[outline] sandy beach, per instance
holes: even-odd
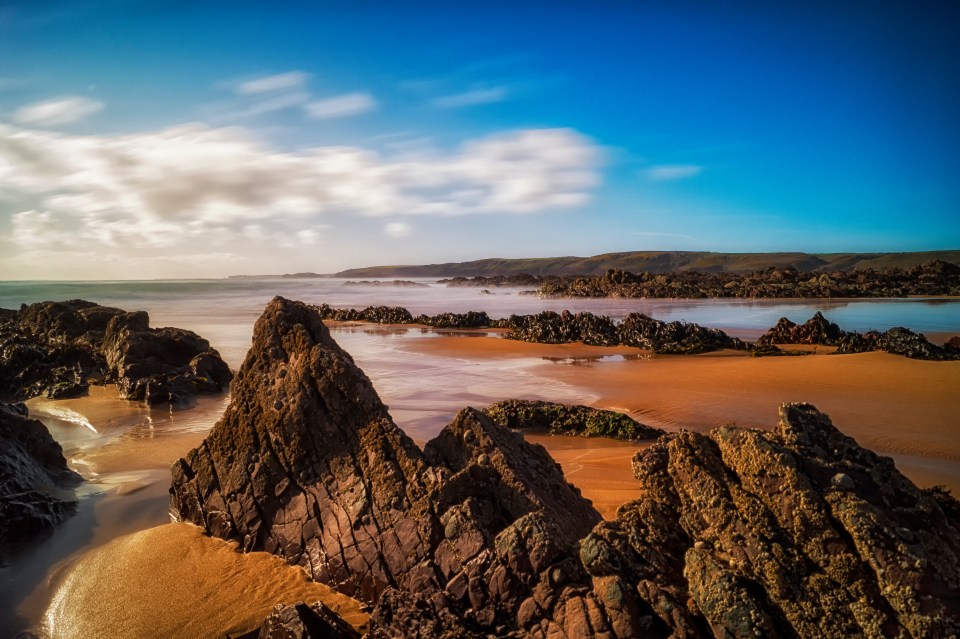
[[[117,637],[194,637],[198,639],[211,639],[251,632],[259,626],[277,603],[293,604],[299,601],[322,601],[358,629],[364,629],[368,618],[360,603],[321,584],[310,581],[302,569],[286,564],[282,559],[265,552],[237,553],[236,544],[204,535],[201,529],[189,524],[175,523],[156,527],[118,538],[87,554],[68,569],[45,618],[50,636],[66,639],[107,639]],[[144,605],[144,602],[162,602],[162,605]]]
[[[935,362],[915,360],[879,352],[851,355],[820,355],[756,358],[727,350],[698,356],[653,356],[638,349],[586,346],[579,344],[536,344],[503,339],[451,337],[442,339],[409,341],[403,348],[410,351],[468,361],[530,358],[542,360],[531,369],[535,374],[582,389],[590,405],[627,412],[639,421],[668,430],[688,429],[702,431],[730,422],[749,427],[770,428],[776,419],[777,407],[784,402],[809,401],[828,414],[840,429],[866,447],[893,457],[902,471],[923,487],[941,483],[960,493],[960,362]],[[589,496],[591,488],[583,479],[570,478]],[[617,474],[617,464],[610,465],[610,476]]]

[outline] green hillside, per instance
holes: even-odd
[[[797,252],[771,253],[736,253],[657,251],[611,253],[587,257],[562,257],[515,259],[490,258],[466,262],[420,265],[378,266],[350,269],[337,273],[336,277],[365,278],[487,276],[527,273],[535,275],[598,275],[611,268],[658,273],[689,270],[705,272],[749,272],[775,266],[792,266],[802,271],[819,271],[826,272],[869,268],[878,269],[894,267],[908,268],[937,259],[960,265],[960,250],[902,253],[846,253],[812,254]]]

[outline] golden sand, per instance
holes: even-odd
[[[51,637],[67,639],[142,639],[178,637],[221,639],[225,636],[255,630],[277,604],[322,601],[359,629],[364,629],[368,618],[360,603],[323,585],[309,581],[305,572],[268,553],[238,553],[234,544],[204,535],[200,528],[188,524],[176,523],[151,528],[119,538],[86,554],[67,570],[45,616],[46,629]]]
[[[561,466],[566,479],[580,489],[583,496],[592,501],[594,506],[606,520],[615,518],[617,509],[623,504],[640,497],[640,482],[632,477],[631,459],[637,451],[650,445],[650,442],[636,443],[600,438],[575,437],[528,433],[523,436],[527,441],[543,445]]]
[[[776,421],[777,407],[784,402],[810,402],[829,415],[840,430],[881,454],[894,455],[901,470],[923,486],[941,482],[960,494],[960,362],[929,362],[879,352],[850,355],[817,355],[755,358],[729,350],[700,356],[657,356],[650,358],[621,358],[616,361],[579,361],[577,366],[545,360],[531,370],[537,374],[583,390],[593,406],[625,411],[644,423],[674,431],[680,428],[703,431],[728,422],[750,427],[770,427]],[[609,348],[573,344],[543,345],[501,339],[448,337],[443,339],[411,340],[406,350],[462,359],[565,358],[572,359],[625,353],[623,347]],[[626,349],[626,354],[641,355],[640,349]],[[523,398],[523,389],[518,389],[518,397]]]

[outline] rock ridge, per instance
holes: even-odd
[[[253,346],[239,373],[230,406],[204,442],[172,467],[171,514],[204,527],[211,534],[240,541],[245,550],[268,550],[372,606],[370,637],[411,639],[488,637],[568,638],[817,636],[946,637],[960,632],[960,504],[944,490],[920,490],[896,470],[892,461],[861,448],[809,404],[783,404],[778,425],[767,431],[726,426],[707,433],[682,432],[664,435],[633,458],[633,473],[641,484],[636,500],[623,505],[613,521],[603,521],[547,453],[476,409],[465,408],[421,452],[392,420],[368,378],[330,336],[318,313],[306,305],[277,297],[256,324]]]

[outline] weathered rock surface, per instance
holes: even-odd
[[[253,348],[242,368],[230,407],[202,445],[172,468],[171,511],[219,536],[240,540],[245,549],[267,549],[307,568],[316,578],[373,604],[370,636],[383,638],[574,637],[947,637],[960,631],[960,504],[943,490],[920,491],[896,470],[892,461],[861,448],[809,404],[784,404],[779,424],[770,432],[725,426],[708,434],[684,432],[664,436],[634,458],[634,475],[641,483],[638,499],[621,507],[616,520],[603,522],[542,447],[532,445],[475,409],[464,409],[421,453],[390,418],[365,375],[332,340],[317,314],[305,305],[276,298],[256,325]]]
[[[776,344],[819,344],[839,347],[836,353],[845,354],[873,351],[883,351],[916,359],[933,360],[953,360],[960,359],[960,350],[951,347],[949,343],[943,346],[936,345],[928,341],[925,336],[902,327],[894,327],[884,332],[872,330],[863,334],[841,330],[838,325],[829,321],[818,311],[814,316],[802,324],[797,324],[784,317],[779,319],[778,324],[758,339],[757,346],[772,346]]]
[[[151,328],[146,312],[129,312],[80,300],[48,302],[25,305],[17,312],[8,311],[0,315],[0,396],[19,400],[41,395],[53,398],[83,395],[91,383],[116,382],[123,398],[153,403],[186,403],[194,394],[221,392],[230,383],[232,373],[208,341],[189,331],[176,328]]]
[[[308,605],[302,602],[291,605],[278,605],[274,611],[265,621],[259,631],[238,639],[360,639],[360,634],[327,606],[318,601]]]
[[[631,441],[635,440],[654,439],[665,433],[661,430],[641,423],[622,413],[579,405],[570,405],[543,401],[510,399],[490,405],[484,411],[494,422],[511,429],[521,429],[527,431],[542,431],[557,435],[597,437],[605,437]]]
[[[29,418],[24,404],[0,404],[0,557],[16,547],[35,538],[59,523],[75,510],[75,500],[71,489],[80,481],[80,476],[68,469],[61,447],[52,437],[41,422]]]

